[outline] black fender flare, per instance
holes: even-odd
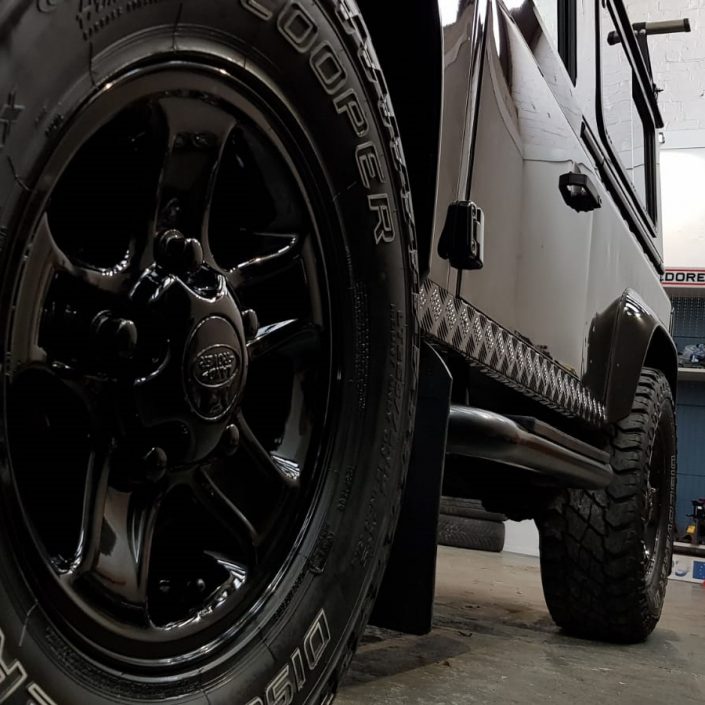
[[[409,174],[417,229],[419,266],[422,277],[429,271],[436,204],[443,96],[443,33],[437,0],[357,0],[387,82],[400,131]]]
[[[651,367],[662,371],[670,383],[675,398],[677,386],[678,353],[671,335],[654,313],[635,291],[627,289],[621,297],[593,319],[588,344],[588,363],[583,382],[605,403],[607,422],[613,423],[627,416],[630,412],[641,372],[644,367]]]

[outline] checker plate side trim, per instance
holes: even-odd
[[[464,356],[471,365],[496,380],[530,397],[568,417],[578,417],[591,424],[600,426],[606,423],[605,407],[582,383],[576,375],[534,347],[527,341],[512,333],[466,302],[457,298],[427,278],[419,297],[419,314],[423,333],[435,341],[452,348]]]

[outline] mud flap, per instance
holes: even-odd
[[[428,633],[432,627],[437,551],[437,533],[443,477],[452,381],[451,375],[443,360],[429,344],[424,342],[421,349],[421,362],[416,423],[409,469],[395,541],[370,623],[376,626],[419,635]]]

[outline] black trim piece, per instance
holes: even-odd
[[[665,268],[660,254],[654,244],[655,235],[652,224],[645,218],[644,214],[634,207],[633,199],[625,191],[622,181],[616,172],[612,162],[606,155],[587,124],[583,123],[581,131],[581,137],[589,153],[595,162],[596,166],[600,173],[604,183],[630,228],[648,256],[659,274],[665,274]]]
[[[578,67],[577,64],[577,21],[576,0],[557,0],[558,4],[558,35],[559,53],[565,65],[569,75],[574,85],[576,84]]]
[[[489,23],[495,20],[488,15],[483,22],[479,12],[475,18],[473,33],[474,33],[473,46],[475,53],[472,65],[469,100],[474,100],[472,122],[471,126],[472,136],[470,145],[468,175],[465,191],[465,200],[469,202],[472,190],[472,182],[474,175],[475,156],[480,109],[487,47],[487,35]],[[478,33],[483,34],[478,44]]]
[[[631,410],[635,393],[644,367],[652,367],[660,370],[665,374],[675,393],[677,380],[677,351],[672,339],[660,320],[635,291],[627,289],[620,298],[615,300],[608,308],[593,318],[588,343],[588,363],[582,382],[605,402],[607,422],[613,423],[627,416]]]
[[[597,76],[596,115],[600,136],[614,164],[622,164],[613,147],[604,121],[603,102],[602,49],[602,8],[609,12],[615,26],[620,34],[623,47],[632,70],[633,99],[636,104],[643,127],[646,176],[646,204],[643,203],[624,167],[616,171],[623,185],[622,193],[629,196],[632,204],[650,224],[649,230],[652,237],[656,237],[655,223],[658,222],[656,172],[656,129],[663,127],[663,121],[645,62],[624,8],[619,6],[617,0],[596,0],[596,72]]]
[[[605,422],[605,406],[580,380],[574,372],[564,367],[519,335],[509,331],[488,316],[427,278],[419,295],[419,315],[422,331],[426,336],[463,356],[469,365],[486,376],[568,418],[578,418],[595,427],[602,427]]]
[[[375,626],[418,635],[426,634],[431,631],[433,620],[439,511],[444,472],[448,422],[451,402],[452,376],[441,357],[427,342],[422,342],[418,400],[410,462],[398,524],[390,556],[370,621]]]
[[[589,212],[597,209],[601,207],[602,201],[598,191],[594,184],[588,175],[574,171],[561,175],[559,182],[559,189],[566,204],[578,212]]]

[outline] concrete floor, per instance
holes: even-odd
[[[412,637],[370,628],[359,651],[336,705],[467,705],[471,703],[537,705],[547,703],[578,705],[703,705],[705,701],[705,588],[697,584],[670,582],[664,614],[658,628],[646,644],[624,647],[592,643],[563,636],[551,621],[542,596],[537,559],[511,554],[486,554],[441,547],[438,565],[435,629],[426,637]]]

